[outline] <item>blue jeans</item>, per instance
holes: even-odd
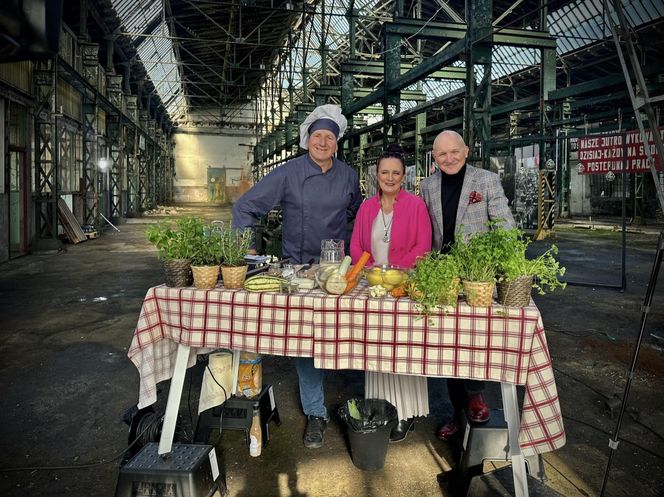
[[[313,358],[296,358],[295,362],[299,380],[300,398],[304,414],[328,419],[328,414],[324,402],[324,390],[323,385],[324,371],[314,367]]]

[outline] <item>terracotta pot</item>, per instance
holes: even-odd
[[[491,307],[493,300],[493,291],[495,287],[495,282],[479,282],[465,281],[464,279],[463,284],[464,293],[468,304],[477,307]]]
[[[194,287],[201,289],[205,289],[214,288],[217,284],[219,273],[219,265],[214,266],[191,266],[194,282]]]
[[[533,276],[531,275],[524,275],[512,281],[502,281],[497,284],[497,297],[499,303],[507,306],[518,307],[524,307],[530,305]]]
[[[191,261],[188,259],[171,259],[162,261],[165,275],[165,282],[168,287],[187,287],[192,285],[193,279],[191,268]]]
[[[247,264],[243,266],[222,266],[221,270],[223,282],[224,287],[229,289],[242,288],[245,280],[248,267]]]

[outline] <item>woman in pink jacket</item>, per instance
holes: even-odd
[[[377,176],[379,193],[363,202],[360,207],[356,219],[350,245],[351,256],[355,264],[365,250],[371,254],[368,265],[392,264],[408,268],[413,266],[417,258],[430,251],[432,235],[430,219],[426,205],[422,199],[402,189],[402,185],[405,175],[405,164],[401,147],[392,143],[377,159]],[[429,411],[427,384],[426,377],[367,372],[365,378],[365,397],[386,399],[396,406],[400,422],[392,431],[390,438],[394,442],[403,440],[409,431],[414,428],[414,417],[428,415]]]

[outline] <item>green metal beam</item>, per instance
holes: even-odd
[[[341,97],[343,91],[337,86],[330,86],[327,85],[318,87],[315,91],[315,96],[322,96]],[[416,90],[402,90],[399,97],[403,100],[418,101],[426,101],[426,95],[420,91]],[[373,91],[369,89],[354,89],[353,94],[358,97],[363,97],[368,95]]]
[[[375,123],[356,130],[352,130],[352,131],[344,135],[344,139],[359,135],[361,135],[372,132],[372,131],[382,129],[384,122],[380,121]],[[380,113],[382,114],[382,108]]]
[[[394,22],[385,24],[384,28],[387,33],[399,34],[403,36],[449,41],[462,39],[465,35],[467,27],[465,23],[432,22],[428,20],[407,18],[397,18]],[[494,27],[492,35],[485,41],[500,45],[535,48],[556,48],[556,39],[547,32],[524,29],[512,28]]]
[[[504,104],[492,106],[491,111],[491,115],[496,116],[504,114],[510,112],[514,110],[525,109],[539,104],[539,95],[535,95],[523,98],[516,101]]]
[[[422,19],[413,19],[409,18],[395,17],[394,22],[384,23],[383,28],[386,33],[397,34],[405,36],[421,38],[456,40],[463,38],[466,32],[466,23],[433,22]]]
[[[460,39],[440,53],[432,57],[391,81],[386,88],[388,92],[400,90],[426,77],[440,68],[447,66],[456,61],[465,50],[465,39]],[[384,98],[385,92],[385,87],[381,84],[374,92],[354,102],[343,110],[345,115],[351,116]]]
[[[423,128],[421,132],[425,135],[428,135],[452,128],[457,128],[463,125],[463,118],[464,117],[460,116],[455,118],[449,119],[443,122],[428,126]]]
[[[424,112],[433,107],[454,98],[463,97],[465,92],[464,88],[459,88],[461,89],[454,90],[446,94],[425,102],[414,107],[394,115],[392,120],[402,120],[421,113]]]
[[[447,66],[456,61],[465,50],[465,39],[460,39],[440,53],[427,59],[423,62],[394,80],[387,88],[388,91],[400,90],[426,77],[430,74],[442,67]]]
[[[347,116],[351,116],[358,113],[362,110],[376,103],[383,98],[384,91],[381,84],[378,89],[366,96],[354,102],[350,105],[343,109],[343,113]]]
[[[383,76],[384,72],[384,65],[382,61],[348,61],[341,64],[340,69],[344,73]],[[440,79],[465,80],[465,69],[462,67],[447,67],[436,71],[429,75],[428,78]],[[416,66],[412,64],[401,63],[401,75],[405,73]]]
[[[613,75],[600,78],[590,81],[562,88],[549,92],[549,100],[558,100],[582,94],[593,92],[604,88],[622,83],[624,86],[624,77],[621,75]]]
[[[556,89],[556,50],[547,49],[542,51],[542,58],[541,65],[542,69],[541,74],[541,83],[543,98],[546,102],[549,98],[549,94]]]

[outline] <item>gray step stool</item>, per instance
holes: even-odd
[[[171,452],[163,457],[158,454],[158,443],[152,442],[145,445],[127,464],[120,468],[115,494],[115,497],[133,497],[138,495],[192,497],[210,497],[214,495],[226,495],[226,487],[224,479],[220,472],[214,447],[209,445],[173,444]]]
[[[461,455],[459,468],[465,476],[472,469],[482,465],[484,461],[509,461],[508,432],[507,426],[502,409],[491,409],[490,418],[485,424],[474,423],[465,418],[463,435],[461,447]],[[529,474],[535,476],[542,482],[545,478],[540,455],[526,458],[526,466]]]

